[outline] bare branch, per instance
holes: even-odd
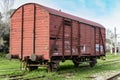
[[[8,23],[9,22],[9,18],[10,16],[9,12],[14,3],[14,0],[3,0],[1,1],[3,10],[3,17],[4,15],[3,19],[5,23]]]
[[[0,5],[1,3],[0,8],[1,6],[3,13],[2,11],[2,16],[0,16],[0,18],[3,17],[2,21],[3,19],[4,21],[5,22],[1,21],[0,24],[0,36],[1,38],[4,34],[8,34],[9,33],[10,21],[10,17],[11,13],[10,15],[11,9],[12,5],[13,7],[14,1],[15,0],[0,0]]]

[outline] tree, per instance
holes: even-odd
[[[2,17],[3,15],[2,20],[4,21],[1,22],[0,31],[0,37],[4,34],[8,34],[9,33],[10,23],[10,17],[11,15],[14,10],[15,9],[11,9],[12,5],[13,7],[14,1],[15,0],[0,0],[0,2],[1,6],[0,6],[2,9]]]
[[[2,11],[3,19],[3,20],[5,23],[9,23],[10,16],[9,12],[11,8],[14,4],[14,0],[0,0],[3,13]]]
[[[1,14],[2,13],[1,15],[0,13],[0,42],[1,44],[0,45],[4,45],[7,50],[9,46],[9,36],[10,22],[10,17],[12,13],[14,10],[10,8],[13,6],[14,2],[14,0],[0,0],[0,6],[2,10]],[[7,51],[6,49],[5,51]]]
[[[2,16],[0,11],[0,13],[0,24],[1,22]]]
[[[107,29],[106,33],[107,31],[106,42],[108,44],[110,52],[113,53],[113,49],[112,51],[114,44],[114,33],[109,29]]]

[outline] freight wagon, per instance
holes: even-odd
[[[97,59],[101,57],[105,56],[105,28],[101,25],[95,22],[91,21],[78,17],[65,13],[59,10],[55,10],[35,3],[29,3],[21,6],[12,14],[11,18],[10,37],[10,52],[7,56],[8,59],[15,58],[17,58],[26,63],[26,67],[31,70],[36,69],[40,66],[46,66],[50,71],[54,71],[58,69],[60,61],[64,62],[65,60],[69,60],[73,61],[74,65],[77,67],[80,63],[85,62],[89,62],[90,66],[92,67],[97,63]]]

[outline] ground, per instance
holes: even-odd
[[[17,60],[7,60],[7,59],[3,57],[5,55],[2,55],[2,57],[0,57],[0,80],[104,80],[110,76],[120,72],[120,53],[117,55],[113,55],[109,53],[108,52],[105,58],[107,60],[99,59],[97,64],[96,66],[92,68],[88,66],[88,63],[80,64],[81,65],[77,68],[74,67],[72,61],[65,61],[63,64],[61,61],[60,66],[60,67],[59,71],[55,72],[47,72],[47,69],[45,68],[39,68],[39,69],[34,71],[30,71],[20,70],[20,62]],[[1,53],[0,55],[1,56]]]

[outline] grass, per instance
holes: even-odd
[[[102,74],[112,71],[120,71],[120,60],[118,63],[117,61],[113,62],[114,61],[110,62],[109,61],[109,60],[113,60],[120,59],[120,54],[116,55],[107,54],[106,56],[106,60],[103,60],[99,59],[97,64],[96,66],[92,68],[88,66],[84,66],[87,65],[88,65],[88,63],[80,64],[81,65],[77,68],[74,68],[73,63],[70,61],[69,60],[64,62],[65,63],[60,63],[60,68],[58,72],[47,72],[47,69],[45,68],[39,68],[38,70],[32,71],[31,72],[23,70],[19,70],[20,64],[18,60],[10,60],[10,61],[5,59],[3,55],[1,56],[0,54],[0,75],[2,75],[8,74],[9,76],[12,75],[25,74],[21,77],[26,78],[32,78],[36,76],[39,76],[40,77],[39,80],[92,80],[92,76],[96,74]],[[9,80],[8,78],[2,77],[0,76],[0,80]]]

